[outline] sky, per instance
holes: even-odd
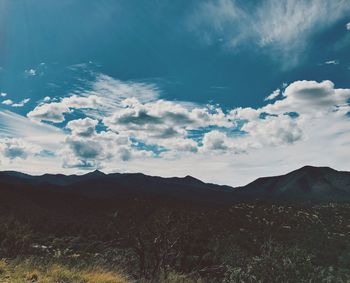
[[[177,0],[99,0],[0,0],[0,170],[14,170],[37,175],[47,173],[82,174],[98,169],[106,173],[117,172],[136,172],[167,177],[191,175],[207,182],[237,186],[246,184],[259,177],[283,174],[306,165],[327,166],[350,172],[350,2],[346,0],[250,0]]]

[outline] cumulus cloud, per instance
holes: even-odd
[[[21,139],[11,138],[3,138],[1,139],[0,140],[0,152],[3,156],[3,157],[7,158],[11,160],[16,159],[25,159],[30,155],[35,153],[39,150],[38,146],[33,145],[28,143]]]
[[[102,154],[102,148],[100,144],[94,141],[89,140],[77,139],[69,139],[71,138],[67,139],[67,142],[77,157],[79,157],[83,159],[97,159],[95,158]]]
[[[203,149],[206,150],[226,150],[228,149],[228,145],[226,144],[228,139],[227,135],[221,132],[217,131],[212,131],[210,132],[205,134],[203,140]]]
[[[122,103],[125,107],[119,111],[118,111],[110,118],[104,119],[105,124],[117,130],[126,130],[135,129],[139,130],[146,129],[148,126],[158,132],[160,130],[157,125],[163,126],[164,125],[172,126],[181,125],[185,125],[193,123],[186,108],[179,104],[161,100],[153,103],[146,103],[144,104],[135,99],[125,99]]]
[[[51,103],[47,104],[42,104],[38,106],[33,110],[28,113],[27,116],[28,117],[34,120],[41,121],[50,121],[56,123],[62,122],[65,120],[64,113],[69,113],[70,111],[69,107],[62,103]]]
[[[350,22],[346,24],[346,28],[349,32],[350,29]]]
[[[302,139],[302,131],[298,124],[298,120],[287,115],[282,115],[280,116],[268,116],[264,119],[254,120],[256,121],[250,121],[243,126],[242,131],[246,132],[248,135],[247,139],[250,140],[251,144],[254,143],[254,146],[261,147],[265,145],[271,146],[276,146],[284,144],[291,144]]]
[[[95,128],[97,121],[88,118],[84,119],[72,120],[67,126],[71,131],[71,134],[66,139],[64,148],[62,149],[62,153],[65,157],[63,161],[64,167],[73,168],[75,167],[88,169],[91,168],[102,168],[104,163],[114,160],[116,163],[118,160],[127,161],[132,158],[132,152],[131,143],[128,137],[109,131],[103,131],[99,133],[96,133]]]
[[[350,89],[336,89],[331,81],[327,80],[322,82],[311,81],[307,81],[296,81],[289,85],[285,90],[283,94],[284,98],[262,108],[263,111],[270,113],[279,114],[289,112],[296,112],[302,114],[321,114],[325,111],[333,111],[337,107],[347,107],[347,102],[350,97]]]
[[[165,147],[170,150],[196,152],[198,146],[195,141],[188,139],[187,136],[189,131],[206,127],[211,126],[232,127],[234,124],[220,108],[215,108],[211,107],[207,108],[203,107],[202,108],[193,106],[189,107],[180,103],[162,100],[159,100],[154,102],[142,103],[136,99],[127,99],[122,102],[123,108],[117,111],[111,116],[102,120],[104,124],[113,131],[134,137],[147,143]]]
[[[335,121],[340,120],[344,122],[348,119],[346,115],[350,112],[350,107],[348,102],[350,98],[350,89],[341,89],[335,88],[334,84],[330,81],[317,82],[315,81],[297,81],[287,86],[283,94],[283,98],[260,108],[237,108],[229,112],[232,119],[243,121],[243,126],[239,129],[246,134],[234,139],[221,135],[221,139],[225,140],[225,144],[234,144],[233,148],[246,151],[253,149],[289,145],[310,139],[310,125],[315,126],[316,123],[322,125],[322,119]]]
[[[258,149],[266,149],[268,147],[275,147],[289,145],[303,140],[303,131],[299,122],[298,118],[283,114],[279,115],[266,115],[263,117],[259,116],[260,110],[255,110],[256,115],[248,115],[253,119],[247,119],[247,116],[238,114],[240,111],[244,112],[244,109],[239,109],[231,112],[237,114],[233,117],[244,121],[243,125],[239,128],[240,133],[237,135],[229,135],[228,131],[222,131],[214,130],[205,134],[202,141],[203,145],[200,149],[201,152],[217,152],[218,151],[222,153],[240,154],[252,151]],[[252,108],[250,111],[254,111]]]
[[[174,159],[172,158],[180,158],[184,156],[185,155],[191,155],[198,152],[198,143],[195,141],[191,139],[185,137],[181,137],[179,138],[165,139],[160,142],[157,142],[157,144],[162,146],[166,150],[159,155],[162,157]]]
[[[2,97],[6,97],[7,95],[7,93],[1,92],[0,95]]]
[[[250,107],[242,108],[243,107],[239,107],[230,111],[230,117],[234,120],[247,120],[249,121],[258,119],[260,115],[260,111]]]
[[[90,118],[84,118],[86,119],[81,119],[73,120],[68,123],[66,127],[71,130],[73,135],[75,135],[83,137],[90,137],[96,133],[95,129],[98,122],[97,120],[94,120]]]
[[[123,147],[118,150],[119,157],[120,155],[121,160],[126,161],[130,160],[131,158],[131,154],[130,150],[124,147]]]
[[[103,100],[99,97],[95,95],[84,96],[72,95],[72,96],[64,98],[59,102],[44,103],[40,104],[33,110],[27,114],[28,117],[39,121],[48,121],[56,123],[63,122],[65,118],[64,114],[70,113],[74,110],[71,109],[95,109],[99,108],[103,106]]]

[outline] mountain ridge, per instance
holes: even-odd
[[[102,198],[125,197],[146,197],[150,195],[155,196],[196,201],[221,202],[229,202],[258,199],[265,200],[285,200],[322,201],[350,201],[350,172],[336,170],[329,167],[318,167],[307,165],[283,175],[265,177],[261,177],[244,186],[236,187],[206,183],[191,176],[167,178],[147,175],[140,173],[114,173],[106,174],[97,170],[81,175],[45,174],[36,176],[14,171],[0,171],[0,187],[11,187],[15,189],[29,188],[39,190],[48,190]]]

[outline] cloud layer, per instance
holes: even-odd
[[[0,153],[3,157],[1,167],[11,169],[31,168],[35,172],[49,171],[54,172],[76,172],[82,170],[99,168],[109,172],[114,171],[142,171],[149,174],[168,176],[190,174],[208,181],[236,185],[245,183],[261,175],[282,173],[298,166],[308,164],[333,166],[340,169],[345,169],[350,159],[348,148],[350,142],[349,119],[350,105],[349,107],[350,89],[339,89],[330,81],[296,81],[277,90],[267,96],[265,106],[258,108],[239,108],[224,110],[216,105],[201,105],[193,103],[160,99],[161,91],[153,84],[122,82],[101,74],[91,85],[91,89],[73,93],[61,99],[43,99],[25,118],[8,111],[0,112]],[[14,160],[21,160],[22,167],[18,167]],[[59,128],[52,125],[62,123]],[[51,122],[52,126],[42,122]]]

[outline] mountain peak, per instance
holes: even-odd
[[[243,193],[256,197],[275,199],[296,200],[296,199],[303,200],[332,201],[342,201],[350,198],[350,172],[341,172],[328,167],[317,167],[308,165],[302,167],[287,174],[278,176],[260,178],[244,187]]]
[[[183,179],[187,181],[187,182],[198,183],[203,183],[202,181],[192,176],[188,175],[186,175]]]
[[[329,167],[325,166],[320,167],[308,165],[306,165],[292,172],[301,172],[312,173],[316,173],[323,174],[327,172],[337,172],[337,171]]]
[[[97,168],[96,170],[90,172],[85,175],[87,176],[91,176],[96,177],[101,176],[105,176],[106,174],[101,171],[100,172]]]

